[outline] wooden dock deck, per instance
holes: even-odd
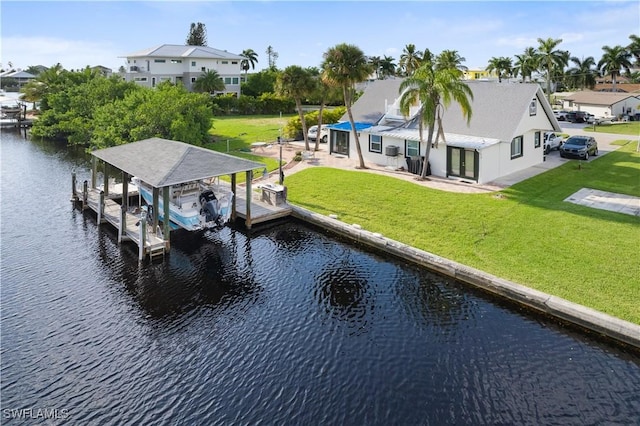
[[[252,194],[250,216],[250,220],[246,227],[250,228],[252,225],[270,221],[289,216],[291,215],[292,209],[286,202],[278,205],[271,204],[265,201],[262,196],[262,192],[259,190],[254,190]],[[246,196],[245,188],[237,191],[236,199],[236,212],[237,216],[247,221]]]
[[[124,218],[122,214],[122,205],[115,200],[122,199],[122,192],[118,193],[115,188],[111,188],[108,196],[104,196],[104,204],[102,210],[100,207],[100,190],[96,189],[87,189],[87,196],[85,201],[82,191],[77,192],[78,198],[76,201],[83,202],[83,207],[92,209],[97,215],[99,223],[109,223],[115,227],[118,232],[118,241],[132,241],[139,247],[140,259],[142,259],[148,255],[152,259],[157,256],[164,256],[167,243],[159,233],[154,232],[154,226],[146,226],[140,215],[125,211]],[[138,192],[132,191],[128,196],[136,196]]]

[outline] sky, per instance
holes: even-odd
[[[491,58],[503,56],[513,58],[529,47],[538,47],[538,38],[563,39],[557,47],[579,58],[591,56],[599,62],[603,46],[629,45],[629,35],[640,33],[640,3],[636,0],[622,1],[447,1],[185,1],[49,1],[1,0],[0,5],[0,64],[4,70],[11,63],[15,69],[38,65],[51,66],[59,63],[68,70],[100,65],[116,70],[126,64],[126,54],[165,44],[185,44],[191,23],[205,23],[208,46],[238,54],[252,48],[257,54],[256,72],[268,67],[267,46],[279,54],[275,65],[281,70],[290,65],[320,68],[324,52],[337,44],[346,43],[357,46],[368,56],[393,57],[397,65],[405,45],[414,44],[421,52],[427,47],[434,55],[444,50],[456,50],[469,69],[484,69]]]

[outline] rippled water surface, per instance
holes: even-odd
[[[107,225],[97,226],[94,214],[76,211],[69,202],[72,170],[83,180],[90,176],[86,157],[51,145],[24,140],[18,133],[3,132],[1,146],[1,386],[2,423],[43,423],[52,413],[67,424],[186,424],[289,424],[293,425],[488,424],[640,424],[640,359],[634,354],[498,302],[453,281],[378,254],[368,253],[295,221],[248,232],[229,228],[197,238],[182,234],[173,239],[171,253],[163,263],[138,263],[136,246],[117,244],[115,232]]]

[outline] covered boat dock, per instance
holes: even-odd
[[[118,230],[119,241],[128,240],[136,242],[139,247],[139,258],[163,254],[170,249],[170,220],[162,221],[162,228],[156,226],[146,231],[146,220],[157,225],[159,213],[158,207],[161,191],[164,200],[170,200],[169,192],[171,186],[229,175],[231,190],[236,195],[237,183],[237,174],[244,172],[246,176],[246,197],[233,197],[231,219],[235,220],[238,214],[236,200],[244,198],[246,204],[242,210],[246,227],[251,228],[252,221],[251,212],[253,170],[264,169],[264,164],[213,151],[181,142],[159,138],[151,138],[135,142],[99,150],[92,152],[92,168],[90,188],[86,182],[81,190],[77,190],[74,174],[72,200],[82,202],[83,208],[92,208],[98,214],[99,222],[104,221],[112,223]],[[134,194],[129,188],[129,182],[133,175],[153,187],[153,205],[150,218],[136,216],[129,212],[129,197]],[[109,194],[109,178],[118,174],[122,182],[120,194]],[[97,180],[99,160],[104,164],[103,181],[100,189]],[[169,218],[169,202],[163,202],[163,218]],[[116,203],[115,199],[121,199],[121,204]]]

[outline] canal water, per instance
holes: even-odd
[[[16,132],[2,132],[1,151],[1,410],[2,424],[252,425],[257,424],[321,425],[434,425],[529,424],[533,425],[640,424],[640,360],[637,353],[607,343],[496,300],[456,282],[383,255],[366,251],[298,222],[287,222],[249,232],[229,228],[202,236],[178,235],[165,262],[138,264],[136,246],[118,245],[115,232],[107,225],[97,226],[94,214],[77,211],[69,201],[72,171],[82,180],[90,177],[87,156],[49,143],[29,141]]]

